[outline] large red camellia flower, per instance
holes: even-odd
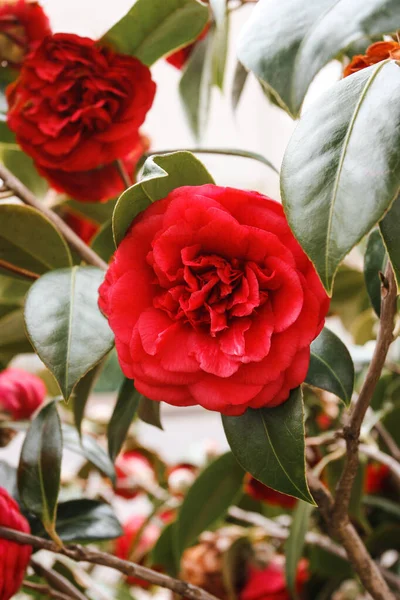
[[[291,232],[280,204],[258,193],[209,185],[177,188],[165,198],[153,204],[137,217],[117,250],[100,291],[100,306],[114,331],[120,364],[126,376],[135,380],[135,387],[148,398],[180,406],[199,405],[228,415],[240,415],[247,409],[279,405],[287,399],[291,390],[304,381],[309,363],[311,343],[323,326],[329,302],[313,266],[302,250]]]
[[[151,78],[150,70],[136,58],[116,53],[110,49],[98,46],[95,41],[72,34],[59,33],[45,38],[35,51],[25,60],[18,79],[6,89],[9,106],[7,121],[23,150],[33,158],[40,168],[74,172],[94,169],[127,155],[139,141],[139,128],[152,104],[155,93],[155,84]]]
[[[46,394],[46,387],[44,383],[40,378],[33,374],[16,368],[8,368],[0,373],[0,411],[3,411],[10,415],[13,420],[18,420],[29,419],[36,410],[44,401]]]
[[[31,547],[26,545],[20,545],[11,541],[0,539],[0,600],[9,600],[14,596],[21,586],[31,555]],[[0,526],[7,527],[25,533],[30,533],[30,528],[27,521],[20,512],[18,505],[9,495],[6,490],[0,487]]]
[[[51,33],[49,21],[41,6],[37,2],[28,0],[3,0],[0,4],[0,62],[5,61],[9,65],[16,68],[20,67],[25,57],[43,38]]]

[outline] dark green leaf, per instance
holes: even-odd
[[[380,223],[380,228],[384,243],[390,259],[396,277],[398,288],[400,288],[400,196],[398,196],[387,215],[382,220]]]
[[[78,216],[88,219],[100,225],[104,224],[112,218],[112,214],[116,204],[117,199],[113,199],[106,202],[97,203],[89,202],[82,202],[69,199],[58,207],[60,211],[66,210],[72,212]]]
[[[201,162],[190,152],[180,151],[172,153],[151,156],[145,162],[141,181],[124,192],[118,201],[113,216],[113,226],[114,238],[117,245],[121,242],[133,220],[138,214],[153,202],[165,197],[176,188],[188,185],[196,186],[214,182],[211,176]]]
[[[50,535],[54,534],[54,529],[60,483],[62,451],[63,447],[63,439],[60,420],[54,400],[43,407],[33,421],[27,433],[22,447],[18,472],[18,489],[21,500],[27,509],[41,520],[46,530]]]
[[[241,491],[244,473],[230,451],[212,462],[199,476],[189,490],[184,500],[179,512],[175,530],[177,555],[181,556],[184,549],[193,543],[202,532],[209,528],[217,521],[223,517]]]
[[[310,364],[306,379],[306,383],[325,390],[335,394],[348,406],[350,403],[354,385],[354,365],[350,354],[347,348],[339,338],[328,329],[324,328],[320,334],[311,345],[311,353]]]
[[[238,597],[238,590],[242,589],[248,577],[248,564],[254,553],[253,547],[248,537],[240,537],[234,541],[226,551],[222,554],[222,575],[225,587],[228,591],[230,600],[236,600]]]
[[[289,536],[285,544],[285,555],[286,559],[285,566],[285,570],[287,585],[293,596],[293,598],[297,598],[296,580],[298,564],[302,556],[305,543],[305,537],[308,530],[311,515],[313,508],[310,504],[300,501],[297,505],[294,511]]]
[[[24,303],[24,298],[28,290],[31,283],[25,280],[20,280],[15,278],[0,274],[0,319],[12,311],[23,307]]]
[[[111,219],[106,222],[92,240],[90,244],[92,248],[104,261],[109,262],[116,249],[114,241],[112,227],[112,223]]]
[[[151,400],[143,396],[142,395],[139,401],[138,412],[138,416],[140,420],[148,424],[163,430],[160,414],[161,402]]]
[[[150,66],[158,59],[178,48],[187,45],[198,37],[204,28],[209,18],[208,8],[196,0],[137,0],[127,14],[106,33],[102,40],[103,43],[110,44],[120,52],[136,56],[145,64]]]
[[[122,447],[132,422],[136,414],[139,403],[140,394],[136,390],[132,380],[125,378],[119,392],[116,404],[107,430],[108,444],[108,450],[111,460],[114,462]]]
[[[205,38],[198,42],[192,52],[180,82],[179,89],[181,99],[188,123],[196,140],[198,140],[205,134],[207,125],[211,100],[211,95],[213,80],[213,63],[214,31],[212,29]]]
[[[40,176],[31,158],[17,147],[8,145],[6,146],[0,147],[0,157],[1,161],[18,179],[39,198],[43,198],[48,190],[49,186],[46,180]]]
[[[16,266],[40,275],[50,270],[69,266],[72,264],[70,252],[64,240],[50,221],[35,209],[25,206],[14,204],[0,204],[0,258]]]
[[[94,385],[94,382],[99,373],[100,365],[98,364],[83,377],[76,386],[73,395],[73,402],[74,424],[80,436],[81,434],[81,428],[87,402],[91,391]]]
[[[384,273],[387,258],[385,248],[380,234],[378,230],[374,230],[369,236],[364,261],[364,274],[367,291],[373,308],[378,317],[380,316],[381,300],[381,285],[380,272]]]
[[[241,97],[249,74],[247,70],[240,61],[237,61],[232,89],[232,106],[235,111],[238,106]]]
[[[104,362],[99,378],[95,384],[94,391],[100,393],[106,393],[118,391],[124,380],[124,376],[121,370],[118,359],[117,354],[114,348],[108,355]]]
[[[96,439],[88,435],[84,435],[80,438],[78,433],[75,428],[69,425],[63,424],[62,428],[63,434],[64,447],[71,451],[84,457],[92,464],[98,468],[101,473],[110,478],[113,483],[115,480],[115,471],[114,466],[107,453],[97,442]]]
[[[25,309],[25,318],[28,335],[39,356],[56,378],[65,399],[69,399],[74,387],[87,372],[96,365],[113,346],[113,335],[107,321],[98,308],[98,289],[104,277],[104,273],[95,267],[75,267],[71,269],[63,269],[46,274],[33,284],[28,294]]]
[[[157,541],[151,553],[150,559],[150,563],[153,567],[165,569],[170,576],[176,576],[179,569],[175,555],[175,550],[174,546],[175,542],[175,523],[170,523],[165,527]]]
[[[122,535],[123,532],[120,524],[111,506],[103,502],[87,499],[77,499],[60,503],[58,507],[56,525],[57,532],[62,541],[66,543],[84,543],[97,542],[114,539]],[[34,523],[31,527],[33,535],[42,535],[43,533],[38,523]]]
[[[0,363],[4,358],[9,357],[9,360],[17,354],[24,353],[28,353],[32,352],[32,347],[26,335],[25,329],[23,309],[17,309],[9,312],[0,318],[0,329],[1,333],[0,340]]]
[[[370,495],[363,495],[362,502],[367,506],[381,510],[397,520],[400,521],[400,507],[398,503],[388,499],[380,496]]]
[[[291,227],[298,240],[315,265],[325,287],[330,293],[335,274],[342,259],[383,216],[397,196],[400,185],[400,173],[397,168],[400,158],[400,106],[395,100],[400,93],[400,66],[389,60],[363,70],[341,81],[319,98],[301,120],[287,148],[282,169],[282,190],[284,207]]]
[[[233,453],[243,468],[264,484],[276,490],[313,504],[315,504],[308,488],[305,472],[305,450],[304,413],[301,389],[297,388],[291,392],[289,399],[278,407],[269,409],[265,408],[256,410],[250,408],[242,415],[238,417],[222,417],[226,436]]]

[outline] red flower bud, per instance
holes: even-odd
[[[196,478],[196,474],[198,470],[197,467],[189,463],[182,463],[168,469],[168,486],[171,494],[178,496],[183,496],[188,490],[194,482]]]
[[[130,451],[122,454],[118,457],[115,465],[117,480],[115,490],[116,494],[127,499],[133,499],[144,489],[146,490],[148,484],[154,485],[156,482],[155,473],[152,465],[148,458],[138,451]]]
[[[0,539],[0,600],[9,600],[16,594],[22,583],[31,555],[31,547],[26,545],[20,545],[12,541]],[[7,527],[25,533],[30,533],[30,528],[28,522],[21,514],[18,505],[9,495],[6,490],[0,487],[0,526]]]
[[[20,369],[12,368],[8,368],[0,373],[0,410],[10,414],[13,420],[18,420],[29,419],[36,410],[44,401],[46,394],[46,389],[45,385],[41,379],[35,375]]]
[[[390,479],[390,470],[388,466],[382,464],[376,463],[371,463],[367,465],[364,487],[366,494],[376,494],[383,493],[387,490]]]
[[[134,515],[124,526],[124,534],[116,542],[115,553],[118,558],[125,560],[130,560],[142,564],[148,553],[153,547],[160,535],[161,529],[156,525],[152,523],[148,524],[140,534],[140,539],[137,545],[135,543],[137,535],[146,519],[144,516]],[[146,588],[150,587],[151,584],[141,579],[134,577],[128,577],[127,581],[130,585],[134,585]]]

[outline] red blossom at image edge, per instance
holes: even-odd
[[[13,420],[22,420],[30,418],[43,402],[46,396],[46,387],[44,383],[40,378],[33,374],[16,368],[8,368],[0,373],[0,411],[10,415]]]
[[[72,34],[59,33],[45,38],[24,62],[17,81],[8,86],[6,93],[9,106],[7,122],[22,149],[33,158],[39,170],[47,169],[71,172],[92,170],[128,155],[140,141],[139,130],[154,99],[156,86],[152,80],[150,70],[137,59],[100,46],[93,40]]]
[[[47,17],[39,3],[25,0],[0,2],[0,62],[5,61],[10,66],[16,68],[20,67],[26,55],[35,48],[40,41],[46,36],[51,34],[50,24]]]
[[[165,198],[154,203],[136,218],[117,250],[101,287],[99,304],[114,333],[121,368],[127,377],[135,380],[135,387],[148,398],[180,406],[200,405],[227,415],[240,415],[249,407],[276,406],[287,400],[291,390],[304,381],[309,365],[311,343],[322,329],[329,305],[329,300],[312,264],[291,233],[281,205],[259,193],[209,185],[177,188]]]
[[[350,75],[389,58],[400,59],[400,43],[393,41],[380,41],[370,45],[367,49],[366,54],[354,56],[351,61],[344,70],[343,77],[346,77]]]
[[[0,539],[0,600],[10,600],[17,592],[21,586],[23,580],[30,560],[32,550],[30,546],[17,544],[16,542]],[[11,498],[6,490],[0,487],[0,526],[7,527],[25,533],[30,533],[30,527],[25,517],[21,514],[17,503]]]
[[[253,566],[249,566],[248,578],[246,583],[239,596],[239,600],[291,600],[292,596],[287,588],[283,557],[276,557],[265,568],[260,568]],[[296,582],[296,590],[299,595],[309,578],[308,561],[302,558],[299,563],[297,571]]]
[[[169,55],[166,59],[167,62],[179,70],[183,69],[191,55],[198,42],[205,38],[209,31],[210,27],[210,23],[207,23],[203,30],[196,40],[192,43],[187,46],[180,49]]]

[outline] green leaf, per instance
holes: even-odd
[[[220,88],[222,92],[224,81],[228,50],[229,38],[229,15],[227,3],[227,0],[210,0],[210,5],[214,15],[216,25],[213,37],[213,84]]]
[[[373,308],[378,317],[380,316],[381,300],[381,285],[380,272],[384,273],[387,260],[387,257],[384,245],[379,230],[374,230],[369,236],[364,259],[364,274],[367,291]]]
[[[31,284],[32,283],[25,280],[20,280],[13,277],[0,274],[0,319],[12,311],[23,307],[24,303],[24,298]]]
[[[243,415],[236,417],[222,416],[223,425],[228,442],[234,455],[243,468],[261,482],[276,490],[313,504],[314,502],[307,484],[305,472],[305,449],[304,412],[302,396],[300,387],[291,392],[289,399],[276,408],[248,409]]]
[[[113,335],[105,318],[98,308],[98,289],[104,277],[104,273],[95,267],[74,267],[48,273],[35,282],[28,293],[25,309],[25,318],[28,335],[38,355],[56,378],[65,400],[69,399],[74,387],[87,372],[96,365],[113,346]]]
[[[341,340],[333,333],[325,327],[311,345],[311,353],[310,364],[306,379],[306,383],[325,390],[337,395],[344,402],[347,407],[350,403],[354,385],[354,365],[350,354],[347,348]]]
[[[106,202],[99,202],[95,203],[91,202],[81,202],[70,199],[56,207],[62,212],[65,208],[68,212],[72,212],[78,216],[88,219],[98,224],[102,225],[111,219],[117,200],[118,199],[109,200]]]
[[[249,537],[244,536],[234,540],[227,550],[223,552],[222,559],[222,575],[225,588],[228,590],[230,600],[236,600],[239,596],[237,591],[242,589],[248,577],[248,565],[254,554],[254,550]]]
[[[177,556],[180,557],[183,551],[194,542],[200,534],[212,526],[220,519],[224,517],[226,512],[241,492],[244,473],[232,453],[228,452],[215,460],[201,473],[189,490],[181,506],[176,523],[175,538]]]
[[[169,523],[163,530],[154,547],[151,552],[150,563],[154,568],[163,568],[171,576],[176,576],[179,570],[179,566],[176,559],[174,549],[175,527],[175,523]]]
[[[214,182],[211,176],[201,162],[190,152],[179,151],[172,153],[151,156],[145,162],[141,181],[124,192],[118,200],[113,216],[113,230],[116,246],[121,242],[133,220],[137,215],[154,201],[164,198],[174,189],[187,185],[196,186]]]
[[[104,365],[101,371],[99,378],[96,382],[94,389],[95,392],[106,393],[114,392],[118,391],[124,380],[124,376],[121,370],[115,348],[114,348],[108,355],[104,362]]]
[[[159,429],[163,430],[160,414],[161,402],[151,400],[143,396],[142,395],[139,401],[138,412],[138,416],[140,420]]]
[[[54,530],[60,482],[63,441],[60,421],[55,401],[53,401],[43,407],[33,421],[27,433],[22,447],[18,472],[18,489],[21,500],[29,512],[39,517],[50,536],[54,537]]]
[[[0,340],[0,362],[4,360],[4,358],[9,357],[4,362],[9,362],[16,354],[27,353],[32,353],[32,346],[27,338],[25,330],[24,315],[23,309],[17,309],[9,312],[0,318],[0,329],[1,333]]]
[[[214,40],[215,32],[212,28],[203,40],[197,42],[191,54],[179,84],[179,92],[188,123],[196,140],[199,140],[205,133],[208,121],[211,99],[211,95],[214,73]]]
[[[63,424],[62,428],[63,434],[64,447],[73,452],[82,456],[92,464],[98,468],[101,473],[110,478],[111,482],[115,482],[115,471],[114,466],[108,455],[92,436],[84,435],[81,438],[75,428],[69,425]]]
[[[14,204],[0,204],[0,258],[16,266],[40,275],[50,270],[70,266],[72,262],[70,253],[67,245],[52,223],[38,211],[30,207]]]
[[[302,118],[291,139],[284,158],[282,170],[282,191],[284,207],[292,230],[305,251],[314,263],[325,288],[330,294],[334,276],[342,259],[383,216],[398,195],[400,184],[400,173],[397,168],[400,158],[400,106],[395,100],[400,93],[400,68],[395,61],[388,60],[363,70],[341,81],[323,95]]]
[[[196,0],[138,0],[123,18],[110,29],[101,40],[103,44],[109,44],[122,53],[136,56],[145,64],[149,66],[163,56],[194,41],[200,34],[204,28],[209,18],[208,8]]]
[[[0,160],[18,179],[39,198],[43,198],[48,190],[49,186],[46,180],[40,176],[35,166],[33,161],[28,155],[21,151],[19,147],[14,147],[10,145],[0,147]]]
[[[114,539],[122,535],[123,533],[121,526],[111,506],[103,502],[89,499],[76,499],[63,502],[58,505],[56,525],[57,532],[62,541],[66,543],[91,543]],[[31,525],[32,534],[41,536],[43,532],[37,523]]]
[[[232,106],[234,110],[236,110],[242,95],[249,73],[239,60],[237,62],[234,77],[232,89]]]
[[[78,383],[75,388],[73,395],[73,410],[75,426],[80,436],[81,434],[81,428],[86,406],[88,400],[96,378],[99,374],[100,364],[98,364],[85,375]]]
[[[136,414],[139,403],[140,394],[136,390],[132,380],[125,378],[119,392],[116,404],[107,430],[108,444],[108,450],[111,460],[114,462],[122,447],[132,422]]]
[[[104,261],[108,263],[115,251],[116,247],[114,241],[112,227],[112,221],[110,218],[101,228],[92,240],[90,244],[92,248]]]
[[[398,287],[400,290],[400,211],[400,196],[398,196],[387,215],[380,221],[380,229],[388,255],[394,271]]]
[[[286,556],[285,568],[286,580],[288,588],[291,592],[294,598],[297,598],[296,583],[298,564],[302,556],[305,543],[305,537],[308,530],[311,514],[314,508],[310,504],[300,501],[297,505],[294,511],[289,536],[285,544],[285,558]]]

